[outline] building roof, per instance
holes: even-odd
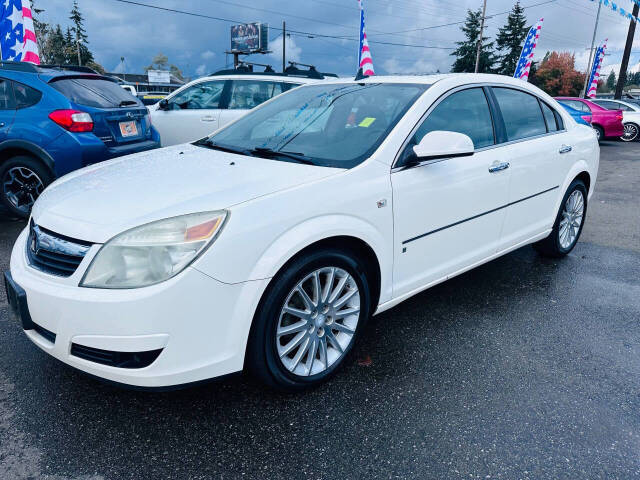
[[[134,84],[157,85],[167,85],[180,86],[186,83],[184,80],[181,80],[172,74],[170,75],[171,83],[167,84],[149,83],[147,74],[142,74],[120,73],[111,72],[106,75],[117,78],[127,83]]]

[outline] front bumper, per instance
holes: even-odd
[[[200,381],[239,371],[243,368],[245,348],[254,311],[268,280],[229,284],[222,283],[190,267],[175,277],[158,285],[137,289],[115,290],[83,288],[77,286],[80,278],[100,246],[95,245],[85,258],[74,275],[68,278],[60,278],[35,270],[28,265],[25,246],[28,231],[24,230],[17,240],[12,253],[10,270],[13,281],[24,291],[30,320],[37,326],[24,332],[41,349],[67,364],[93,375],[115,382],[141,387],[168,387]],[[103,364],[77,356],[78,346],[105,351],[120,352],[145,352],[162,350],[149,366],[141,368],[122,368]]]

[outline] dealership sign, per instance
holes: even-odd
[[[252,23],[231,26],[231,52],[253,53],[260,52],[266,52],[268,48],[268,24]]]
[[[171,78],[170,71],[156,70],[148,70],[147,75],[148,73],[148,82],[151,84],[171,84]]]

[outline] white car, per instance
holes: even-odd
[[[638,140],[640,133],[640,106],[633,103],[627,102],[621,100],[607,99],[589,99],[594,103],[609,110],[622,110],[624,131],[624,135],[620,139],[627,142]]]
[[[164,147],[198,140],[242,116],[253,108],[270,99],[297,86],[318,81],[317,79],[282,75],[257,73],[249,74],[213,75],[195,80],[175,91],[159,102],[148,107],[153,125],[160,134],[161,144]]]
[[[497,75],[455,74],[412,77],[381,77],[323,82],[298,88],[269,101],[203,141],[129,156],[88,167],[59,179],[42,194],[34,206],[30,223],[15,242],[6,282],[12,306],[18,311],[27,336],[42,349],[65,363],[98,377],[138,387],[164,387],[188,384],[248,369],[268,384],[295,390],[322,382],[341,366],[370,315],[380,313],[429,287],[532,242],[542,253],[560,257],[570,252],[578,241],[598,171],[599,147],[592,128],[576,124],[556,101],[529,83]]]

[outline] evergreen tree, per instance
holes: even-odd
[[[69,18],[73,24],[72,31],[74,35],[75,58],[74,60],[70,59],[71,63],[77,65],[85,65],[90,62],[93,62],[93,56],[88,47],[88,37],[84,25],[84,19],[79,9],[77,0],[74,0],[73,6]]]
[[[496,49],[500,52],[498,58],[498,65],[496,73],[512,76],[514,74],[522,49],[524,40],[529,30],[526,24],[527,20],[523,8],[518,1],[513,7],[507,18],[507,22],[504,26],[500,28],[496,37]]]
[[[459,46],[451,55],[456,57],[452,67],[452,72],[474,72],[475,66],[477,48],[477,44],[480,34],[480,27],[482,14],[480,8],[476,11],[468,10],[465,23],[461,28],[466,40],[455,43]],[[481,52],[479,62],[479,73],[492,73],[495,62],[493,50],[493,42],[489,42],[487,37],[483,36]]]
[[[608,90],[611,91],[615,90],[616,86],[616,76],[613,70],[612,70],[608,76],[606,81],[606,85]]]
[[[65,64],[67,59],[67,46],[61,26],[59,24],[54,27],[50,28],[43,43],[43,48],[41,53],[42,63],[53,64]]]

